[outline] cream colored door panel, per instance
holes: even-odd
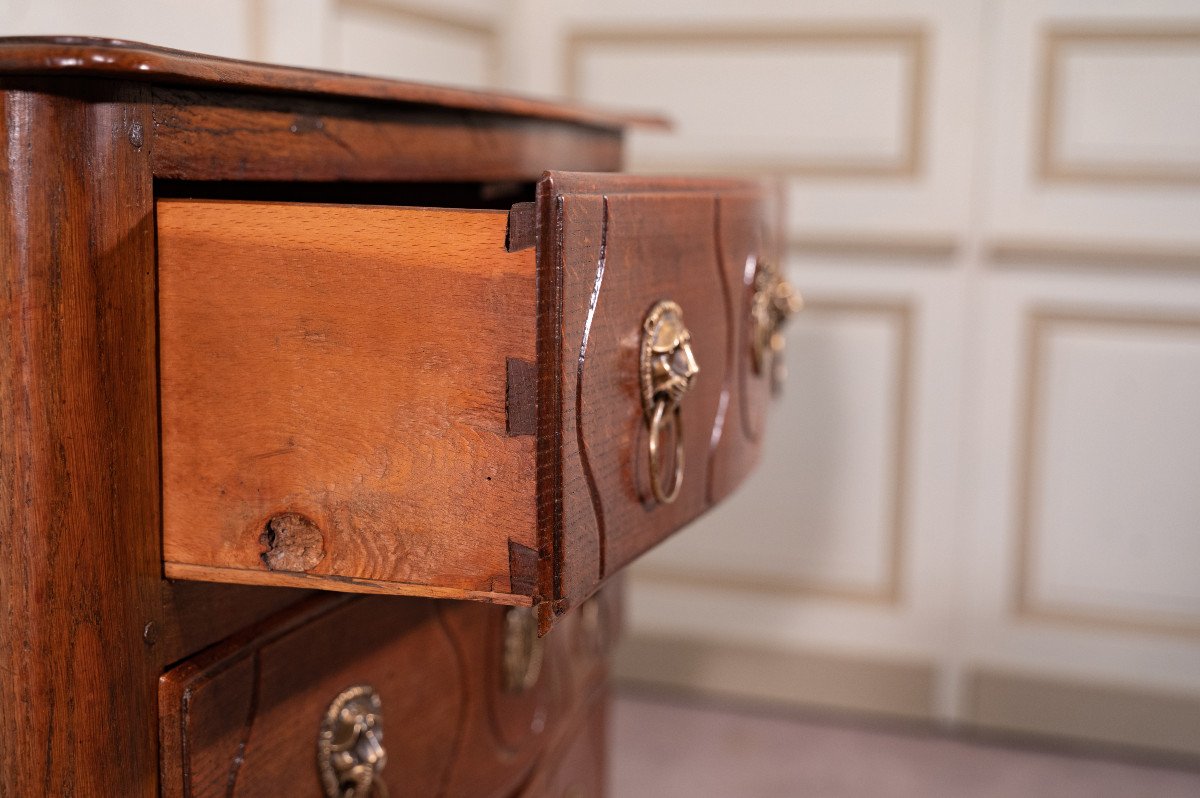
[[[1120,250],[1126,263],[1197,260],[1200,248],[1200,126],[1200,16],[1194,3],[1130,0],[1103,4],[1064,0],[1036,2],[1012,0],[997,5],[995,60],[988,77],[988,196],[991,209],[986,222],[989,244],[1000,258],[1025,257],[1041,252],[1079,255]]]
[[[968,525],[971,624],[967,649],[971,658],[1030,669],[1077,673],[1088,678],[1195,691],[1200,670],[1200,601],[1195,578],[1200,562],[1195,531],[1200,518],[1194,486],[1200,474],[1200,419],[1194,411],[1200,396],[1200,285],[1188,278],[1166,277],[1080,280],[1077,276],[1010,274],[988,277],[981,314],[980,369],[970,396],[971,460],[966,467],[977,476]]]

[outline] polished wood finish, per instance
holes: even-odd
[[[605,658],[616,608],[609,596],[598,599],[592,611],[570,619],[547,640],[540,678],[523,693],[504,692],[501,669],[505,608],[448,602],[377,598],[347,599],[321,596],[313,599],[167,672],[161,679],[163,796],[321,796],[314,757],[317,723],[335,695],[349,685],[368,684],[382,697],[383,743],[389,761],[381,773],[391,795],[506,797],[526,782],[547,748],[568,749],[584,723],[594,720],[605,677]],[[602,774],[585,769],[571,775],[592,789]]]
[[[706,490],[708,503],[716,503],[731,493],[759,462],[772,383],[768,373],[754,373],[752,350],[755,332],[751,306],[754,294],[754,268],[760,260],[779,265],[782,255],[777,223],[759,195],[731,194],[722,197],[714,207],[717,249],[722,268],[723,296],[732,334],[727,338],[726,370],[722,375],[722,409],[710,440]]]
[[[558,747],[548,752],[543,764],[519,794],[518,798],[545,798],[563,796],[567,798],[600,798],[607,794],[607,748],[606,744],[607,722],[607,703],[601,695],[580,716],[571,734],[564,736]]]
[[[3,158],[0,170],[0,474],[0,602],[0,796],[62,795],[151,796],[157,794],[154,680],[160,667],[142,637],[160,623],[160,580],[152,185],[148,154],[130,138],[135,127],[151,125],[144,89],[94,81],[86,83],[7,81],[0,88]]]
[[[452,730],[446,750],[417,739],[394,755],[388,778],[446,795],[531,795],[565,786],[578,767],[587,790],[599,790],[605,660],[616,625],[615,590],[584,600],[606,576],[688,514],[722,497],[753,463],[761,396],[752,386],[735,395],[726,376],[718,405],[731,414],[745,395],[746,438],[710,436],[706,496],[679,512],[629,508],[630,476],[607,461],[630,443],[626,406],[605,409],[598,383],[628,386],[627,362],[608,351],[644,289],[620,275],[635,268],[663,287],[666,240],[709,240],[714,222],[696,207],[721,208],[726,267],[753,245],[758,206],[742,185],[558,174],[541,207],[528,205],[543,169],[617,170],[625,117],[524,99],[229,61],[117,42],[71,39],[0,39],[0,394],[0,597],[0,795],[146,796],[208,790],[273,795],[297,779],[311,792],[318,704],[342,677],[361,672],[399,689],[412,706],[391,706],[389,750],[419,729]],[[542,677],[527,694],[504,693],[498,647],[505,607],[390,597],[362,598],[312,591],[330,588],[543,605],[541,631],[555,621]],[[606,229],[613,242],[617,292],[601,292],[586,369],[571,373],[570,349],[578,355],[592,241]],[[695,316],[707,319],[724,306],[723,331],[736,329],[738,274],[718,271],[708,253]],[[635,528],[595,537],[579,455],[561,449],[581,439],[607,514],[632,520]],[[347,491],[353,512],[333,519],[377,533],[325,547],[336,492]],[[455,500],[438,505],[387,476],[401,464]],[[626,226],[639,192],[667,230]],[[425,332],[421,321],[439,321],[447,346],[407,350]],[[726,375],[744,358],[738,334],[722,333]],[[560,401],[580,395],[584,426],[567,426]],[[466,210],[421,211],[396,206],[458,207],[522,209],[510,215]],[[244,434],[225,461],[215,447],[230,428]],[[566,529],[558,503],[568,503],[583,526]],[[339,352],[338,333],[375,346]],[[358,575],[320,572],[322,563],[352,564]],[[425,303],[401,314],[402,286]],[[594,210],[600,194],[611,195],[607,223]],[[420,537],[417,524],[435,525],[444,535]],[[435,449],[463,467],[450,476]],[[381,391],[400,372],[405,390]],[[267,199],[291,204],[259,215]],[[676,279],[692,274],[675,253]],[[169,581],[167,574],[225,584]]]
[[[389,181],[402,174],[406,180],[480,180],[536,182],[550,163],[561,169],[612,170],[621,169],[621,132],[616,129],[580,126],[564,121],[481,113],[449,112],[443,108],[409,108],[306,97],[249,97],[221,92],[155,87],[153,91],[155,140],[152,156],[156,176],[194,180]]]
[[[750,358],[747,319],[753,271],[746,266],[750,258],[771,257],[764,249],[765,215],[761,190],[755,183],[551,173],[539,185],[541,294],[539,298],[539,520],[543,550],[543,581],[554,600],[543,605],[542,627],[589,595],[606,578],[728,494],[758,461],[760,435],[731,434],[730,412],[762,413],[763,379],[746,375]],[[647,461],[647,427],[640,398],[637,343],[643,319],[655,303],[668,298],[681,304],[701,371],[682,405],[686,467],[680,497],[672,504],[657,504],[650,491]]]
[[[164,559],[168,577],[226,579],[222,571],[242,571],[228,579],[263,584],[293,584],[339,590],[380,587],[391,592],[531,604],[533,596],[515,594],[510,578],[510,545],[535,549],[533,437],[508,434],[505,403],[508,359],[533,359],[534,254],[504,250],[507,216],[503,212],[176,200],[158,204]],[[311,521],[311,542],[268,527],[288,513]]]
[[[203,86],[257,93],[323,95],[394,104],[435,106],[443,108],[563,122],[618,130],[631,125],[666,127],[666,121],[657,115],[598,111],[594,108],[495,93],[475,91],[311,69],[270,65],[199,54],[133,42],[91,37],[0,37],[0,75],[52,75],[58,77],[96,77],[168,85]]]
[[[161,588],[163,609],[161,626],[150,630],[149,637],[162,664],[173,664],[196,652],[227,638],[231,631],[251,626],[311,595],[314,591],[236,585],[194,581],[162,581]]]
[[[437,795],[449,775],[464,698],[460,690],[463,665],[431,602],[392,602],[385,606],[344,605],[307,624],[304,610],[298,613],[300,626],[271,627],[244,645],[181,666],[164,675],[160,695],[162,710],[162,783],[164,796],[203,796],[321,795],[314,757],[317,725],[333,697],[350,685],[371,684],[384,699],[384,741],[390,762],[383,775],[398,795]]]
[[[26,41],[0,45],[0,126],[5,168],[0,169],[0,309],[5,331],[0,340],[0,496],[5,528],[0,542],[0,795],[153,795],[158,793],[155,680],[165,667],[298,600],[306,591],[230,585],[179,585],[162,581],[158,418],[154,196],[160,177],[193,182],[216,175],[230,153],[250,164],[280,156],[286,140],[273,139],[280,151],[270,153],[252,142],[279,124],[283,101],[259,92],[263,116],[255,123],[250,96],[228,91],[210,103],[201,92],[147,83],[145,75],[68,77],[52,52]],[[471,169],[468,154],[479,156],[462,132],[485,130],[491,115],[516,154],[523,134],[532,153],[552,134],[561,142],[546,151],[566,164],[613,161],[618,131],[547,118],[550,133],[502,112],[395,105],[387,115],[369,103],[351,118],[376,118],[385,129],[410,110],[432,137],[444,136],[460,143],[445,155],[457,165],[448,179],[475,181],[486,193],[488,177]],[[376,195],[409,178],[410,160],[387,164],[396,147],[418,144],[416,137],[370,149],[367,135],[341,128],[368,166],[346,177],[383,181],[362,186]],[[168,113],[189,103],[242,109],[249,133],[184,125],[171,130]],[[308,146],[309,161],[289,160],[290,172],[266,170],[274,180],[337,176],[319,162],[330,150]],[[486,174],[533,180],[537,176],[527,158],[515,166],[489,166]],[[297,118],[341,101],[295,95]],[[517,563],[524,586],[532,585],[532,559],[510,546],[506,562]],[[329,184],[344,195],[349,183]]]
[[[522,202],[513,212],[162,199],[158,206],[165,572],[175,578],[539,604],[543,631],[625,565],[728,494],[757,462],[766,380],[750,373],[749,305],[755,259],[765,257],[762,191],[753,183],[553,172],[540,184],[541,219],[530,237],[531,208]],[[679,500],[667,505],[653,500],[647,470],[647,429],[638,387],[637,342],[647,310],[661,298],[681,303],[703,373],[683,405],[687,467]]]

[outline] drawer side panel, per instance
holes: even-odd
[[[164,200],[158,203],[160,345],[165,569],[168,577],[531,603],[529,578],[510,581],[511,547],[536,548],[533,435],[512,435],[505,425],[508,360],[534,361],[534,284],[533,251],[509,253],[504,249],[506,214],[498,212],[299,204]]]

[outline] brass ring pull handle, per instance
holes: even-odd
[[[317,747],[317,760],[318,770],[326,798],[386,798],[387,792],[384,783],[378,777],[386,762],[386,753],[383,747],[381,701],[377,692],[370,685],[358,685],[346,689],[337,695],[331,703],[320,725]]]
[[[664,490],[662,483],[662,468],[659,450],[662,425],[668,403],[667,399],[659,399],[655,404],[649,427],[649,466],[652,491],[654,496],[659,503],[668,504],[674,502],[682,488],[684,465],[683,427],[679,405],[675,404],[671,418],[675,433],[675,450],[673,476],[673,481],[669,490]]]
[[[691,335],[684,323],[682,309],[675,302],[664,300],[653,306],[644,321],[641,344],[640,377],[644,417],[649,429],[648,442],[650,479],[653,496],[659,503],[668,504],[676,500],[682,488],[684,471],[684,445],[681,403],[690,389],[699,370],[691,345]],[[673,473],[668,488],[664,488],[661,448],[664,422],[669,416],[675,438]]]
[[[803,302],[800,294],[782,274],[774,261],[760,260],[757,264],[754,279],[754,292],[751,305],[751,316],[754,326],[752,341],[752,362],[755,374],[768,374],[773,393],[778,393],[786,376],[783,354],[785,341],[782,331],[788,319],[802,308]]]

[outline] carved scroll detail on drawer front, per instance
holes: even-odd
[[[754,370],[752,349],[755,333],[753,312],[754,284],[758,263],[778,257],[769,244],[771,238],[762,224],[763,206],[759,201],[741,197],[728,197],[721,200],[719,228],[721,258],[725,280],[730,295],[736,333],[730,342],[732,348],[729,373],[729,403],[720,426],[721,456],[714,456],[710,484],[710,498],[715,502],[730,493],[758,461],[770,395],[770,382]],[[714,451],[720,442],[714,440]]]

